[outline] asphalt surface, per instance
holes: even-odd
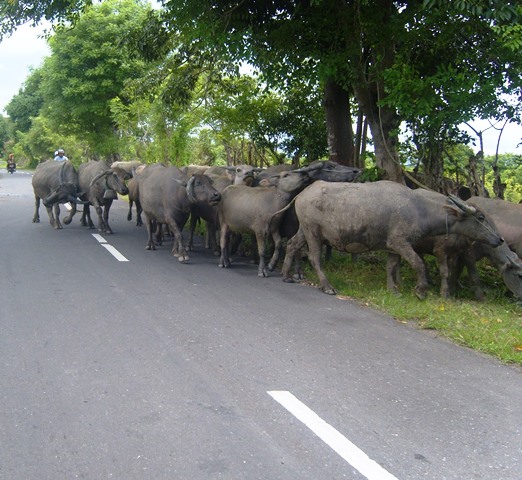
[[[170,255],[170,241],[156,251],[145,251],[146,230],[126,221],[127,204],[121,200],[114,202],[110,221],[115,234],[97,237],[79,224],[79,215],[61,231],[50,227],[44,207],[40,208],[41,223],[32,224],[34,205],[29,173],[19,171],[11,176],[1,169],[0,178],[0,479],[7,479],[259,479],[470,479],[519,480],[522,476],[522,370],[508,366],[346,300],[328,296],[309,286],[284,284],[276,271],[269,278],[257,278],[257,267],[239,258],[229,271],[217,268],[218,259],[197,243],[189,264],[181,264]],[[274,398],[274,392],[286,392],[317,414],[306,425]],[[324,420],[336,434],[330,445],[311,425]],[[111,246],[128,261],[120,261],[106,247]]]

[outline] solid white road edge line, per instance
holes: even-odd
[[[299,400],[291,393],[287,391],[268,391],[267,393],[303,423],[345,460],[369,480],[399,480],[370,458],[360,449],[334,428],[323,420],[312,410]]]
[[[111,245],[105,243],[101,245],[108,250],[118,261],[123,262],[128,262],[129,260],[124,256],[115,248]]]

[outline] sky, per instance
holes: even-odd
[[[39,67],[46,56],[51,55],[45,39],[39,37],[44,30],[43,26],[34,28],[27,25],[18,28],[12,36],[0,42],[0,114],[5,115],[4,109],[11,99],[17,94],[30,73],[30,69]],[[499,153],[514,153],[522,156],[522,144],[518,146],[522,141],[522,126],[509,124],[503,132],[499,148]],[[491,128],[487,121],[474,122],[474,127],[483,132],[485,155],[491,155],[495,154],[498,137],[498,132]],[[477,147],[472,146],[473,150],[478,151]],[[472,132],[472,138],[476,138]]]

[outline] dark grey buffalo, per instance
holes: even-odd
[[[441,282],[440,295],[445,298],[455,293],[458,278],[463,267],[466,267],[477,300],[482,300],[484,296],[479,273],[476,267],[476,262],[485,257],[498,271],[509,290],[516,296],[522,298],[522,260],[504,243],[495,248],[480,242],[474,242],[469,238],[463,235],[453,234],[445,234],[436,236],[422,238],[414,245],[415,251],[421,255],[428,254],[435,256],[438,263]]]
[[[298,171],[307,173],[311,181],[316,181],[321,180],[331,182],[353,182],[357,180],[361,174],[363,170],[353,167],[341,165],[336,162],[327,160],[329,161],[316,161],[297,170]],[[299,225],[293,204],[286,210],[280,222],[280,234],[282,238],[291,239],[297,232]],[[331,253],[329,248],[328,253]]]
[[[136,212],[136,226],[143,226],[142,215],[142,209],[139,197],[139,187],[137,179],[133,177],[127,182],[127,186],[129,191],[128,196],[129,208],[127,218],[128,221],[132,221],[132,208],[135,204]]]
[[[465,202],[479,209],[494,221],[497,228],[507,244],[521,259],[522,257],[522,205],[495,198],[495,199],[480,197],[471,197]]]
[[[307,172],[282,172],[264,180],[262,184],[271,186],[250,187],[243,185],[233,185],[226,188],[222,194],[222,200],[218,207],[219,218],[221,231],[220,236],[221,256],[218,267],[230,268],[229,247],[230,233],[252,232],[255,234],[259,259],[258,276],[267,276],[265,260],[265,245],[269,235],[274,243],[274,252],[268,266],[268,270],[273,270],[278,260],[281,242],[281,237],[279,233],[279,216],[277,221],[273,220],[274,213],[282,209],[304,188],[311,182]]]
[[[78,202],[79,188],[78,174],[73,164],[69,161],[58,162],[53,160],[49,160],[38,165],[32,177],[32,182],[35,198],[35,211],[33,219],[33,223],[40,223],[39,208],[41,199],[47,210],[51,225],[56,229],[63,229],[59,218],[60,212],[59,204],[68,202],[72,205],[69,213],[62,221],[68,226],[76,212],[76,203]]]
[[[289,241],[283,267],[283,280],[292,281],[290,270],[295,256],[308,243],[309,259],[319,278],[321,288],[326,293],[335,295],[335,290],[326,278],[320,263],[322,245],[326,243],[339,250],[354,253],[372,250],[385,250],[389,252],[388,273],[388,289],[397,292],[398,264],[401,257],[408,262],[417,274],[416,294],[420,298],[425,298],[428,286],[425,264],[412,246],[424,237],[452,233],[458,233],[494,246],[500,245],[503,241],[493,225],[489,224],[482,213],[455,197],[449,197],[433,192],[426,196],[423,190],[412,190],[396,182],[384,181],[363,184],[351,183],[336,183],[317,181],[300,193],[295,200],[295,208],[299,223],[299,229],[295,236]]]
[[[128,190],[124,178],[102,161],[90,161],[81,165],[78,171],[80,187],[82,191],[82,199],[86,201],[81,221],[82,225],[93,229],[94,225],[91,219],[89,204],[94,207],[98,216],[98,230],[107,233],[112,234],[113,232],[109,224],[109,214],[110,208],[114,200],[118,198],[117,194],[128,195]]]
[[[205,204],[216,205],[221,199],[221,195],[212,185],[210,178],[202,174],[194,174],[190,178],[175,166],[153,168],[147,167],[140,173],[136,172],[135,177],[138,181],[140,202],[145,216],[148,235],[147,249],[156,250],[153,235],[161,225],[167,225],[174,237],[173,255],[178,256],[178,261],[188,261],[189,257],[183,243],[182,231],[189,217],[192,205]]]
[[[332,182],[354,182],[361,175],[362,171],[361,169],[355,167],[342,165],[334,161],[326,160],[328,161],[317,161],[313,162],[308,165],[301,168],[297,171],[303,171],[307,172],[311,180],[315,181],[320,180]]]

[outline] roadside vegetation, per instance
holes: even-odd
[[[332,259],[324,264],[327,277],[337,290],[340,297],[357,301],[362,305],[377,309],[393,317],[402,323],[412,324],[420,328],[432,330],[445,337],[459,344],[496,357],[506,363],[522,364],[522,301],[514,298],[504,285],[497,271],[484,260],[478,264],[486,296],[483,301],[477,301],[464,273],[456,298],[444,299],[439,294],[440,284],[435,260],[428,258],[430,273],[433,281],[428,298],[420,302],[413,292],[415,277],[408,265],[403,264],[401,270],[403,282],[400,295],[396,295],[386,290],[385,254],[378,252],[358,255],[355,261],[351,255],[333,251]],[[313,285],[317,281],[313,269],[306,267],[306,280]]]

